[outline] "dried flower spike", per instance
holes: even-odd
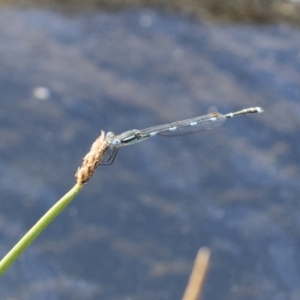
[[[107,148],[107,145],[104,131],[101,131],[101,134],[96,140],[93,144],[90,151],[83,159],[83,163],[81,167],[79,167],[75,175],[78,184],[84,184],[88,182],[89,180],[93,175],[97,167],[100,163],[104,155]]]

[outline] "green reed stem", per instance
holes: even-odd
[[[83,185],[77,184],[66,194],[48,210],[42,218],[30,229],[16,245],[12,248],[0,262],[0,277],[10,266],[25,250],[36,238],[64,209],[75,197],[79,193],[83,187]]]

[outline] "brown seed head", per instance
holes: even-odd
[[[96,140],[93,144],[90,151],[83,159],[83,163],[81,167],[79,167],[75,175],[78,184],[84,184],[88,182],[89,180],[93,175],[97,167],[100,163],[104,155],[107,148],[107,145],[104,131],[101,131],[101,134]]]

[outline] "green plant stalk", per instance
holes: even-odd
[[[26,233],[23,237],[7,254],[0,262],[0,277],[10,266],[26,249],[36,238],[64,209],[75,197],[79,193],[84,186],[80,184],[77,184],[67,193],[47,211],[43,217]]]

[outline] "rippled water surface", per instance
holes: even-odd
[[[300,103],[300,30],[286,25],[222,24],[205,23],[162,14],[152,10],[145,10],[108,13],[97,11],[65,15],[52,11],[12,9],[0,11],[0,164],[1,170],[0,249],[2,257],[53,203],[74,184],[74,174],[82,159],[101,129],[118,133],[134,128],[139,129],[205,114],[216,109],[224,113],[252,106],[262,106],[266,112],[230,120],[218,129],[184,137],[170,138],[156,137],[145,142],[121,149],[113,165],[100,167],[92,180],[72,203],[34,243],[0,280],[2,299],[181,299],[197,250],[204,245],[212,250],[210,268],[206,281],[203,299],[299,299],[300,295],[299,149]]]

